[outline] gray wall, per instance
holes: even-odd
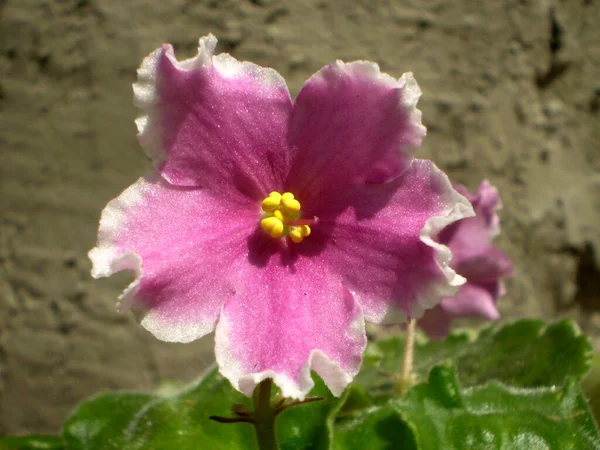
[[[98,217],[103,206],[150,167],[136,143],[131,88],[140,59],[165,41],[174,44],[180,58],[194,55],[198,37],[212,32],[221,40],[217,49],[279,70],[295,95],[308,75],[335,59],[371,59],[394,77],[413,70],[425,94],[420,105],[430,132],[419,155],[433,159],[455,179],[474,189],[485,176],[500,188],[504,200],[503,235],[497,243],[516,260],[517,275],[508,283],[509,293],[499,306],[504,315],[546,317],[565,315],[577,318],[588,333],[600,334],[598,257],[600,253],[600,33],[600,6],[596,0],[541,1],[351,0],[249,0],[245,1],[143,0],[0,0],[0,433],[55,432],[74,403],[94,392],[116,388],[153,388],[162,378],[190,379],[211,361],[212,336],[188,346],[156,342],[128,316],[115,313],[116,296],[131,278],[125,275],[102,281],[91,281],[86,253],[94,244]]]

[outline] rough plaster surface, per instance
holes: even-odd
[[[425,93],[420,105],[430,133],[419,156],[432,158],[455,179],[474,189],[484,176],[500,188],[504,201],[503,230],[499,245],[516,260],[517,275],[508,284],[509,293],[500,306],[505,316],[574,316],[591,335],[600,335],[600,129],[599,125],[600,95],[600,4],[592,0],[537,1],[357,0],[241,0],[237,1],[151,0],[0,0],[0,433],[55,432],[74,403],[97,391],[120,388],[151,389],[163,378],[190,379],[211,360],[212,337],[187,346],[156,342],[128,316],[115,313],[115,299],[129,279],[126,275],[103,281],[91,281],[86,251],[94,245],[98,217],[104,204],[146,171],[148,165],[136,142],[131,87],[140,59],[163,42],[172,42],[181,57],[194,55],[198,37],[212,31],[220,40],[218,50],[277,69],[285,76],[295,95],[308,75],[335,59],[372,59],[393,76],[412,70]]]

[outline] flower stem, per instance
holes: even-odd
[[[240,423],[248,423],[254,426],[257,438],[258,444],[260,450],[278,450],[279,448],[276,437],[275,422],[277,416],[282,412],[288,408],[318,401],[326,400],[322,397],[310,397],[303,400],[289,400],[281,397],[272,404],[271,401],[271,392],[273,384],[273,379],[265,379],[255,387],[252,397],[253,401],[254,411],[250,413],[245,404],[235,404],[230,408],[235,417],[209,416],[209,419],[223,424]]]
[[[271,398],[272,380],[269,378],[262,381],[256,388],[253,396],[255,427],[259,450],[278,450],[278,446],[275,433],[275,410],[271,407],[270,396]]]
[[[397,387],[398,392],[402,397],[413,384],[414,381],[413,376],[414,342],[416,326],[416,319],[411,319],[407,326],[403,362],[402,373],[398,380]]]

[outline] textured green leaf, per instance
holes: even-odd
[[[69,450],[122,449],[134,450],[141,449],[145,450],[210,448],[215,449],[251,449],[255,442],[254,431],[250,424],[221,424],[210,420],[209,415],[231,416],[230,406],[235,403],[248,404],[248,399],[232,389],[230,385],[213,369],[197,382],[171,396],[164,396],[124,393],[114,393],[101,395],[81,405],[68,420],[63,430],[64,437],[69,445]]]
[[[442,342],[430,341],[418,335],[415,348],[415,372],[418,381],[423,381],[431,368],[448,359],[454,361],[460,381],[467,386],[479,384],[493,379],[518,387],[537,387],[563,385],[569,376],[580,381],[589,370],[592,353],[592,347],[589,341],[579,330],[573,321],[564,320],[548,325],[540,320],[522,320],[506,324],[496,323],[480,331],[454,331]],[[401,372],[404,339],[400,336],[370,343],[363,368],[355,381],[367,389],[376,400],[384,401],[394,393],[394,381],[392,376]]]
[[[330,435],[330,428],[328,428],[328,416],[339,407],[340,399],[334,398],[320,377],[316,377],[315,386],[311,392],[312,397],[324,397],[321,401],[296,406],[286,409],[277,419],[278,438],[281,450],[312,449],[329,449]]]
[[[547,326],[542,321],[526,320],[505,325],[495,324],[480,332],[454,332],[445,342],[433,342],[418,338],[415,350],[415,369],[420,382],[401,399],[393,395],[395,387],[393,376],[400,372],[403,347],[402,338],[397,337],[370,344],[365,355],[363,369],[357,380],[339,399],[334,398],[318,376],[312,396],[322,396],[324,400],[293,407],[283,412],[277,420],[277,431],[282,450],[303,449],[479,449],[600,449],[596,426],[577,385],[590,366],[591,346],[572,322],[564,321]],[[209,420],[210,415],[232,417],[231,406],[235,404],[251,409],[250,400],[231,388],[229,383],[213,369],[187,388],[164,388],[160,394],[110,393],[97,396],[79,406],[67,421],[63,429],[63,438],[38,438],[38,444],[30,438],[0,438],[0,448],[38,448],[78,450],[112,449],[143,450],[211,448],[215,449],[256,449],[254,430],[250,423],[222,424]],[[461,391],[452,366],[443,362],[450,359],[456,362],[458,375],[470,388]]]
[[[215,449],[234,449],[251,448],[255,440],[253,427],[248,424],[220,424],[209,419],[210,415],[231,416],[231,404],[249,404],[248,399],[232,389],[229,383],[217,374],[216,370],[212,370],[197,383],[174,396],[158,399],[138,413],[128,427],[131,437],[129,447],[133,450],[158,450],[175,448],[180,449],[191,449],[201,447]]]
[[[55,436],[46,436],[30,435],[32,436],[14,437],[0,437],[0,450],[62,450],[66,449],[65,445],[61,437]]]
[[[491,450],[526,449],[530,450],[545,449],[600,449],[600,441],[595,423],[575,381],[567,380],[565,388],[545,388],[527,389],[510,387],[498,382],[490,382],[478,387],[467,389],[461,392],[452,365],[433,367],[427,382],[416,386],[401,399],[392,399],[388,404],[410,424],[421,450],[457,450],[470,449]]]
[[[592,368],[584,380],[582,385],[585,396],[589,399],[589,404],[593,414],[595,417],[597,422],[600,422],[600,355],[595,355],[592,362]]]
[[[107,393],[98,395],[79,405],[63,425],[63,437],[69,449],[122,449],[129,442],[131,437],[128,433],[128,427],[134,416],[148,404],[155,400],[154,396],[148,394],[130,393]]]
[[[359,412],[346,418],[340,417],[335,426],[332,446],[333,450],[357,450],[368,449],[378,450],[389,449],[416,450],[418,449],[414,434],[407,423],[403,420],[401,415],[390,405],[382,405],[360,410]]]
[[[529,387],[563,385],[568,377],[581,381],[590,368],[592,355],[592,346],[588,338],[583,335],[574,321],[564,320],[548,325],[541,321],[533,320],[523,320],[503,326],[493,327],[483,330],[471,348],[461,353],[458,362],[460,380],[466,385],[473,385],[493,378],[511,385]]]
[[[173,394],[160,396],[156,395],[124,393],[113,393],[100,395],[80,405],[66,422],[62,433],[69,450],[121,449],[136,450],[189,449],[206,448],[215,449],[248,449],[257,448],[253,425],[245,423],[223,424],[210,420],[208,416],[232,417],[231,406],[235,404],[247,406],[248,411],[252,409],[250,400],[232,388],[228,381],[219,375],[216,369],[212,369],[202,378],[188,387]],[[310,395],[325,397],[322,401],[295,406],[281,413],[276,424],[282,450],[289,449],[327,449],[329,444],[327,418],[329,412],[339,400],[333,398],[322,381],[316,377],[316,385]]]

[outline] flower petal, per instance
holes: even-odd
[[[126,269],[135,270],[136,278],[120,297],[120,309],[132,308],[143,315],[141,324],[158,338],[166,341],[189,342],[213,331],[223,303],[236,290],[232,276],[247,253],[247,239],[256,223],[255,205],[215,199],[204,190],[177,187],[169,184],[155,173],[142,178],[107,205],[101,216],[98,245],[88,253],[93,264],[92,274],[95,278],[104,277]]]
[[[426,311],[423,317],[418,320],[417,324],[432,340],[441,340],[447,336],[450,331],[452,320],[452,316],[442,307],[443,299],[441,303],[433,308]]]
[[[498,190],[485,179],[480,185],[477,191],[473,196],[463,185],[455,185],[455,188],[471,202],[477,216],[452,224],[441,232],[438,240],[452,248],[454,256],[453,266],[463,260],[471,258],[480,254],[482,250],[489,247],[492,239],[500,233],[500,221],[496,211],[501,208],[501,204]]]
[[[256,385],[266,378],[273,378],[285,397],[303,399],[314,386],[310,373],[311,368],[321,376],[334,395],[339,396],[358,371],[366,342],[363,316],[350,294],[321,261],[302,257],[282,263],[276,258],[271,258],[266,267],[249,270],[244,290],[237,292],[236,298],[225,303],[216,331],[216,356],[221,372],[239,390],[250,397]]]
[[[480,253],[471,255],[469,258],[464,258],[464,255],[460,253],[460,249],[457,249],[457,253],[463,257],[452,264],[454,269],[472,283],[479,283],[494,282],[501,278],[507,277],[512,275],[514,269],[513,264],[509,257],[496,248],[490,245],[482,247],[479,251]],[[451,247],[453,251],[456,247]]]
[[[421,92],[411,73],[406,73],[398,81],[381,72],[376,64],[363,61],[347,63],[339,61],[322,69],[307,81],[298,96],[290,124],[289,143],[295,154],[287,186],[302,202],[315,208],[320,205],[326,208],[327,204],[357,185],[367,182],[376,183],[390,180],[398,176],[409,167],[416,147],[420,146],[427,129],[421,124],[421,113],[416,107]]]
[[[500,316],[496,306],[495,299],[486,287],[467,282],[466,284],[462,286],[455,296],[443,299],[441,306],[446,311],[453,317],[482,317],[491,320],[497,320]]]
[[[444,298],[441,303],[432,309],[426,311],[424,315],[418,322],[419,327],[431,338],[437,340],[443,339],[449,332],[453,318],[468,317],[482,317],[489,320],[495,320],[499,319],[500,315],[496,307],[496,297],[491,293],[498,290],[498,282],[487,285],[479,285],[468,283],[464,284],[455,296]]]
[[[499,232],[499,218],[495,211],[501,206],[497,189],[490,185],[488,181],[483,181],[473,196],[463,185],[455,185],[456,189],[467,197],[472,204],[477,215],[451,224],[438,235],[439,242],[447,244],[453,253],[452,267],[461,275],[466,278],[467,282],[454,297],[445,298],[437,307],[430,311],[419,321],[419,325],[433,338],[443,338],[448,332],[453,317],[481,317],[491,320],[499,319],[499,313],[496,306],[497,299],[504,294],[504,286],[500,279],[509,276],[513,273],[513,264],[505,254],[491,245],[492,240]]]
[[[332,229],[328,229],[328,218],[324,217],[318,226],[313,227],[310,243],[318,246],[319,239],[330,240],[330,245],[323,246],[322,253],[336,272],[340,274],[360,304],[366,319],[377,323],[383,320],[392,305],[401,311],[399,320],[405,320],[406,316],[421,317],[425,309],[431,308],[441,301],[442,297],[453,295],[465,280],[449,267],[451,252],[447,247],[437,243],[433,239],[442,228],[455,221],[474,214],[470,203],[453,189],[447,177],[430,161],[414,160],[410,168],[401,176],[392,182],[384,185],[373,185],[361,191],[356,203],[336,218]],[[396,320],[391,315],[387,320]]]
[[[146,58],[138,71],[138,81],[134,84],[135,104],[140,108],[142,115],[137,121],[140,143],[159,171],[170,183],[182,186],[203,186],[227,195],[234,189],[254,198],[264,197],[273,186],[281,186],[290,164],[286,141],[287,126],[292,107],[291,99],[285,81],[275,70],[236,60],[228,54],[212,55],[217,41],[213,35],[201,38],[198,55],[193,59],[177,62],[171,45],[165,44]]]

